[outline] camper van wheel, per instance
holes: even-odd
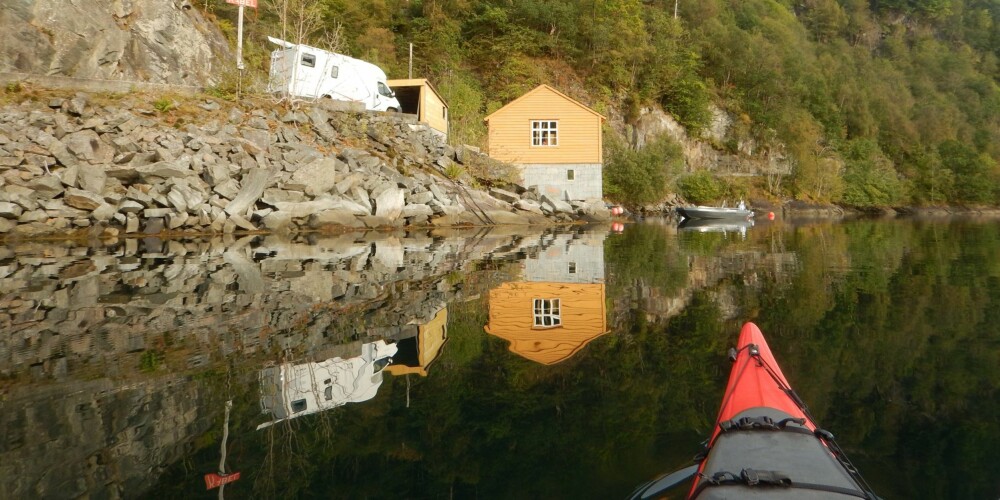
[[[399,111],[397,108],[391,107],[387,109],[387,112],[392,113],[398,113]]]

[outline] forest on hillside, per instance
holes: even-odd
[[[779,182],[750,182],[716,177],[703,172],[683,174],[680,148],[664,140],[637,151],[615,133],[606,134],[605,194],[611,199],[635,205],[654,202],[675,191],[694,201],[746,194],[868,207],[941,204],[996,205],[1000,194],[1000,0],[371,0],[260,0],[260,9],[248,9],[244,54],[251,71],[266,79],[270,35],[341,52],[380,64],[391,78],[406,78],[413,43],[413,75],[430,79],[449,102],[453,143],[481,144],[486,140],[483,117],[540,83],[550,83],[627,126],[644,106],[659,105],[695,136],[709,124],[711,104],[736,117],[729,139],[713,147],[737,155],[740,141],[753,140],[761,153],[775,152],[791,159],[792,174]],[[203,7],[235,41],[236,8],[222,0],[205,0]]]

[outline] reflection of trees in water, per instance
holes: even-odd
[[[1000,317],[1000,228],[990,225],[857,222],[787,228],[751,243],[777,247],[796,256],[794,264],[757,272],[756,280],[725,279],[693,292],[681,313],[663,321],[652,321],[642,301],[620,300],[640,282],[683,291],[687,268],[669,234],[633,228],[606,241],[610,333],[565,362],[546,367],[509,354],[505,342],[482,333],[488,315],[484,299],[449,304],[449,343],[427,378],[412,378],[408,409],[405,380],[388,376],[375,399],[290,422],[267,433],[249,431],[261,418],[252,390],[245,396],[244,421],[231,455],[235,467],[256,474],[254,483],[236,484],[233,493],[248,496],[302,496],[316,493],[335,498],[380,497],[519,497],[526,491],[553,497],[617,497],[630,491],[638,477],[648,478],[674,465],[684,465],[708,431],[718,407],[728,368],[725,353],[743,319],[754,319],[768,335],[783,370],[823,426],[831,430],[880,493],[887,498],[992,498],[999,490],[991,467],[1000,446],[1000,348],[996,326]],[[716,296],[726,288],[748,317],[734,321],[723,317]],[[217,444],[208,448],[205,463],[217,458]]]
[[[765,332],[771,332],[776,353],[788,377],[824,427],[831,429],[884,497],[983,498],[1000,492],[989,466],[1000,443],[1000,425],[994,417],[1000,409],[1000,353],[996,325],[1000,317],[1000,231],[994,224],[924,223],[907,222],[859,222],[798,233],[794,246],[803,267],[787,286],[767,283],[753,295],[760,304],[759,324]]]

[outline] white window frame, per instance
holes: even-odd
[[[546,329],[560,327],[562,326],[561,319],[561,306],[560,299],[550,299],[534,298],[532,302],[533,308],[533,329]]]
[[[557,147],[559,144],[558,120],[553,120],[531,120],[530,125],[530,139],[532,147]]]

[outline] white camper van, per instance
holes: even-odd
[[[361,356],[345,359],[337,357],[316,363],[291,364],[287,363],[263,369],[259,374],[261,393],[261,406],[263,413],[271,415],[272,420],[258,425],[258,430],[279,422],[345,405],[370,400],[375,396],[383,380],[383,370],[392,363],[392,357],[398,350],[396,345],[381,340],[371,343],[361,345]]]
[[[327,98],[346,101],[362,102],[368,110],[396,112],[400,110],[399,102],[386,82],[386,75],[382,69],[371,63],[306,45],[296,44],[268,36],[269,41],[281,47],[272,52],[268,89],[271,93],[286,92],[293,96],[309,98]]]

